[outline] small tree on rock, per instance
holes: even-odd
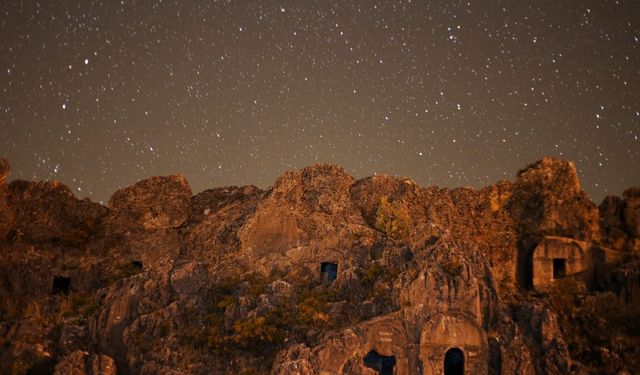
[[[395,202],[393,203],[389,201],[388,197],[384,196],[380,199],[376,213],[375,220],[375,228],[383,232],[389,237],[393,239],[400,239],[405,237],[409,234],[409,230],[411,221],[408,211],[404,206]]]

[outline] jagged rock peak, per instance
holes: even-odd
[[[277,179],[272,189],[270,198],[267,200],[268,204],[283,205],[300,204],[313,210],[328,212],[335,212],[343,210],[349,203],[349,189],[355,179],[338,165],[326,164],[317,164],[300,170],[286,172]]]
[[[98,226],[101,220],[106,214],[108,210],[102,205],[92,202],[87,198],[79,201],[67,186],[58,181],[36,181],[14,180],[8,186],[7,204],[10,209],[9,219],[17,232],[34,242],[61,241],[65,243],[78,245],[86,241]]]
[[[551,157],[544,157],[517,172],[518,181],[527,182],[537,182],[546,185],[552,184],[564,189],[578,191],[580,190],[580,184],[575,164],[572,162]]]
[[[168,194],[179,191],[191,195],[191,189],[188,182],[184,176],[179,174],[174,175],[150,177],[140,181],[131,186],[117,190],[112,196],[109,201],[109,207],[113,209],[118,208],[119,205],[129,200],[142,199],[146,195],[152,192],[164,194]]]
[[[288,171],[279,176],[274,184],[274,190],[277,190],[295,185],[301,185],[307,187],[317,186],[318,184],[323,185],[329,183],[338,183],[341,181],[347,181],[351,182],[355,179],[345,171],[345,169],[338,165],[334,164],[316,164],[299,170],[293,171]]]
[[[183,175],[162,176],[152,177],[138,182],[132,186],[121,189],[115,192],[109,200],[109,206],[115,219],[125,225],[130,225],[137,227],[141,226],[147,229],[154,229],[180,226],[187,219],[190,209],[190,201],[192,194],[189,184]]]
[[[514,192],[509,202],[510,211],[518,224],[520,233],[535,237],[534,243],[540,240],[535,236],[546,235],[563,236],[575,239],[589,241],[599,241],[599,215],[597,206],[592,202],[587,193],[581,190],[575,164],[564,160],[549,157],[545,157],[518,172],[517,179],[514,185]]]

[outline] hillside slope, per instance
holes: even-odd
[[[514,181],[502,181],[482,189],[421,187],[406,177],[375,176],[356,180],[337,165],[317,165],[281,175],[267,191],[253,186],[215,188],[193,195],[186,179],[181,175],[149,178],[114,193],[107,206],[75,198],[70,189],[57,182],[5,181],[10,169],[6,160],[0,160],[0,373],[17,374],[284,374],[628,374],[640,372],[640,244],[640,188],[631,188],[620,197],[607,197],[598,208],[581,189],[574,164],[547,157],[519,171]]]

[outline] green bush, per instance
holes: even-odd
[[[347,324],[353,324],[360,321],[358,305],[365,299],[373,297],[378,301],[389,297],[388,288],[384,288],[384,295],[377,296],[373,286],[379,280],[388,282],[398,273],[375,263],[367,272],[367,290],[356,295],[352,291],[326,287],[317,280],[296,282],[296,297],[278,299],[277,306],[260,315],[225,323],[225,315],[228,309],[238,304],[238,299],[240,295],[254,299],[265,292],[270,279],[257,275],[233,276],[220,281],[209,290],[206,299],[205,313],[180,330],[185,344],[199,350],[203,350],[224,361],[240,357],[261,363],[271,362],[276,354],[284,345],[299,342],[312,346],[323,333]],[[338,301],[344,301],[342,309],[347,312],[334,320],[330,317],[330,309]],[[350,313],[354,316],[343,316]]]
[[[282,327],[278,327],[277,322],[270,318],[270,314],[266,316],[260,316],[244,320],[236,321],[233,326],[233,333],[229,339],[242,350],[263,350],[269,348],[275,348],[284,343],[285,333]]]
[[[393,239],[400,239],[405,237],[409,234],[411,225],[411,219],[407,209],[399,203],[391,203],[387,197],[383,196],[380,200],[376,211],[374,227]]]

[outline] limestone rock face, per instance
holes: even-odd
[[[526,304],[517,308],[515,319],[524,332],[530,347],[534,347],[539,348],[541,354],[535,367],[542,373],[552,373],[557,374],[568,373],[571,362],[567,348],[562,335],[556,315],[549,309],[543,305],[535,304]]]
[[[109,199],[109,206],[111,213],[111,220],[118,223],[123,227],[132,228],[157,229],[178,227],[186,221],[190,211],[191,189],[184,176],[177,175],[162,177],[154,177],[141,181],[130,187],[119,190]]]
[[[377,234],[366,225],[359,212],[352,204],[349,190],[354,180],[340,167],[333,165],[317,165],[295,172],[287,172],[278,179],[273,187],[257,205],[255,210],[237,232],[243,259],[250,260],[250,266],[267,275],[273,269],[303,274],[316,273],[323,261],[337,263],[340,270],[345,270],[358,263],[364,249],[375,240]]]
[[[7,196],[8,204],[14,212],[14,228],[16,235],[37,243],[60,241],[67,244],[78,245],[86,242],[96,230],[107,213],[108,209],[87,199],[77,200],[69,188],[57,181],[43,182],[33,182],[17,180],[9,184],[7,188]]]
[[[202,276],[204,271],[201,263],[189,263],[183,264],[175,268],[171,276],[171,284],[174,291],[180,294],[193,294],[198,293],[203,286],[202,284],[207,278]]]
[[[542,289],[546,287],[554,287],[559,280],[565,277],[580,273],[588,269],[593,262],[589,256],[589,247],[588,243],[564,237],[545,236],[535,248],[533,256],[533,286],[538,289]]]
[[[552,158],[544,158],[519,172],[518,176],[510,202],[510,209],[518,224],[520,233],[529,237],[534,237],[540,235],[547,235],[567,237],[587,241],[598,241],[600,236],[598,209],[585,192],[581,190],[574,163]]]
[[[210,259],[209,264],[214,264],[224,269],[227,261],[237,265],[239,260],[236,253],[240,250],[240,241],[238,231],[255,210],[258,203],[263,195],[263,191],[253,186],[246,186],[242,187],[229,187],[206,190],[192,197],[192,205],[190,217],[188,222],[189,230],[186,236],[186,253],[191,254],[199,259]]]
[[[295,346],[281,353],[274,363],[272,374],[306,373],[313,374],[333,373],[356,374],[370,374],[373,367],[364,358],[373,353],[377,356],[394,358],[394,374],[442,374],[446,355],[453,347],[462,352],[466,359],[465,367],[471,373],[488,373],[490,366],[490,350],[508,350],[517,346],[521,353],[520,357],[511,359],[509,365],[525,373],[534,373],[527,361],[530,357],[522,342],[518,327],[502,313],[495,287],[486,273],[489,268],[482,255],[473,249],[462,249],[453,239],[443,238],[436,243],[416,253],[409,267],[397,277],[391,298],[393,304],[403,306],[400,310],[368,320],[326,337],[320,344],[313,347]],[[488,334],[500,337],[496,348],[490,348]],[[502,367],[502,359],[497,359],[498,364]]]
[[[422,187],[406,177],[376,176],[356,180],[339,166],[322,164],[283,174],[266,190],[251,186],[213,188],[193,195],[184,176],[151,177],[114,193],[107,207],[76,197],[61,183],[15,181],[7,185],[8,162],[0,163],[0,373],[51,372],[58,374],[314,374],[442,374],[456,368],[474,374],[637,373],[640,369],[640,336],[635,325],[640,298],[638,243],[640,189],[627,189],[622,198],[608,197],[598,209],[581,189],[574,164],[547,157],[522,170],[514,181],[501,181],[482,189]]]
[[[339,231],[349,215],[353,213],[349,196],[349,188],[354,179],[341,168],[331,165],[318,165],[295,172],[288,172],[279,178],[267,196],[257,207],[256,211],[238,233],[243,247],[250,248],[259,253],[281,253],[294,247],[307,244],[318,236],[319,226],[323,223],[322,236]]]
[[[532,263],[533,253],[535,248],[544,236],[564,237],[587,242],[600,242],[599,210],[597,206],[591,201],[586,193],[581,190],[574,163],[552,158],[544,158],[520,171],[513,186],[513,192],[508,203],[508,209],[512,216],[518,234],[516,279],[521,286],[529,287],[533,285]]]
[[[56,365],[54,375],[116,375],[117,372],[115,363],[112,358],[105,355],[90,354],[86,352],[77,351],[67,356],[63,357],[61,361]]]
[[[613,248],[621,250],[626,247],[629,236],[625,223],[624,213],[626,204],[622,198],[615,196],[607,196],[599,206],[601,225],[603,243]]]
[[[618,250],[627,250],[636,251],[640,250],[640,188],[630,188],[623,192],[623,197],[611,196],[606,197],[599,207],[600,212],[601,228],[604,244]]]

